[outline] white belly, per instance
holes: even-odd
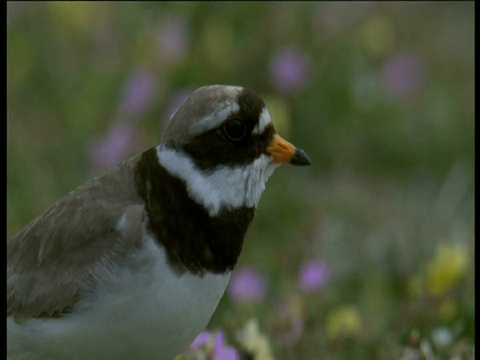
[[[103,284],[86,300],[78,303],[70,314],[55,319],[32,319],[16,324],[11,318],[7,318],[7,339],[8,355],[11,360],[98,360],[170,360],[185,349],[208,323],[222,296],[228,283],[230,273],[219,275],[207,274],[202,277],[194,276],[187,272],[181,274],[173,271],[167,264],[164,250],[155,244],[149,238],[141,253],[132,257],[137,267],[124,267],[108,273],[104,270],[98,272]]]

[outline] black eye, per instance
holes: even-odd
[[[237,141],[242,139],[246,133],[246,128],[244,124],[240,119],[236,118],[235,118],[231,120],[230,120],[224,124],[223,128],[226,135],[230,140]]]

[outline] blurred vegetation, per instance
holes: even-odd
[[[241,85],[256,90],[265,100],[280,134],[308,152],[313,164],[308,168],[282,167],[269,182],[248,236],[239,266],[248,264],[257,268],[267,281],[267,295],[261,302],[239,303],[226,295],[208,329],[224,329],[228,342],[241,349],[240,330],[253,318],[270,345],[274,359],[474,359],[474,2],[259,2],[253,3],[157,2],[7,2],[7,234],[11,236],[65,194],[111,164],[158,143],[166,120],[184,96],[201,85],[217,83]],[[303,263],[318,259],[329,267],[329,280],[321,289],[309,294],[298,286],[298,271]]]

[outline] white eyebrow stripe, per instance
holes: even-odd
[[[272,123],[271,120],[270,115],[267,109],[265,107],[261,112],[258,124],[254,128],[252,131],[253,134],[255,134],[259,135],[263,133],[267,126],[268,126]]]
[[[228,101],[223,104],[223,106],[219,106],[219,110],[199,120],[193,124],[190,128],[190,133],[191,137],[199,135],[217,127],[232,114],[239,111],[240,107],[236,101]]]

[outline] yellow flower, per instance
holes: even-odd
[[[411,298],[416,299],[420,298],[423,295],[424,291],[424,280],[422,276],[418,275],[408,281],[407,288],[408,294],[409,294]]]
[[[71,31],[83,33],[85,35],[92,31],[92,27],[95,16],[103,10],[105,6],[100,4],[94,4],[87,2],[51,2],[47,3],[54,22],[62,31]]]
[[[273,123],[274,123],[276,131],[284,137],[288,138],[290,134],[290,119],[288,105],[283,99],[277,96],[266,96],[264,98],[270,115]]]
[[[233,62],[231,58],[233,51],[232,46],[235,42],[231,27],[224,21],[208,21],[202,34],[202,47],[209,62],[220,70],[223,71],[228,70],[234,62]]]
[[[361,34],[365,51],[373,57],[381,57],[389,52],[393,48],[395,41],[395,33],[393,25],[389,18],[382,16],[375,16],[366,23],[361,31]]]
[[[454,287],[463,277],[465,275],[468,265],[468,261],[466,248],[460,245],[441,243],[437,248],[434,258],[427,264],[426,274],[427,290],[430,295],[434,296],[438,296],[443,294]]]
[[[457,306],[455,302],[451,299],[446,299],[441,302],[441,303],[438,308],[438,312],[441,318],[448,321],[452,319],[455,315],[457,311]]]
[[[355,335],[359,332],[361,324],[361,319],[359,314],[357,310],[354,306],[348,305],[343,305],[332,310],[328,313],[326,321],[326,328],[327,336],[331,339],[335,339],[344,336],[351,336]]]
[[[239,337],[239,340],[243,346],[249,353],[253,354],[253,358],[256,360],[273,360],[270,344],[266,336],[259,331],[259,327],[258,323],[256,319],[250,319],[243,328],[241,333]]]

